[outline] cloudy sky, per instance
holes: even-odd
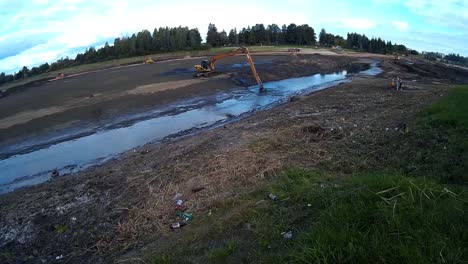
[[[116,37],[133,33],[145,29],[152,31],[155,27],[166,26],[181,26],[197,27],[204,37],[209,22],[215,23],[218,29],[240,28],[259,23],[268,24],[275,23],[280,25],[292,23],[301,24],[307,23],[319,31],[323,26],[328,32],[344,35],[348,32],[364,33],[369,37],[378,36],[390,41],[401,43],[420,51],[436,51],[444,53],[458,53],[468,57],[468,34],[463,34],[468,32],[468,0],[364,0],[356,1],[334,0],[298,0],[282,1],[272,0],[248,1],[244,0],[230,1],[207,1],[111,0],[0,0],[0,72],[12,73],[25,65],[30,67],[66,56],[74,57],[78,53],[90,46],[100,47],[105,41],[111,41]]]

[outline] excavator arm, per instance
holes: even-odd
[[[252,58],[248,50],[247,51],[246,55],[253,75],[257,82],[259,86],[259,91],[261,92],[265,92],[265,89],[261,80],[257,72]]]
[[[247,60],[250,66],[253,75],[259,86],[259,91],[264,93],[265,89],[261,80],[257,72],[252,58],[249,51],[246,47],[241,47],[230,52],[222,53],[211,57],[209,61],[202,61],[202,65],[195,65],[195,69],[197,72],[197,77],[203,76],[207,76],[211,73],[213,73],[215,69],[215,65],[216,61],[224,58],[234,56],[240,54],[246,54]]]

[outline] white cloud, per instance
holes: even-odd
[[[468,1],[464,0],[446,0],[442,1],[436,0],[407,0],[404,5],[407,7],[414,13],[425,18],[428,22],[441,25],[465,30],[468,29]]]
[[[63,54],[67,50],[56,46],[52,48],[50,44],[41,44],[20,53],[16,55],[8,57],[0,61],[0,69],[19,69],[26,65],[31,65],[31,62],[40,63],[51,60],[49,58],[59,58],[61,54]]]
[[[396,27],[399,30],[404,31],[402,30],[407,30],[409,25],[408,22],[404,21],[401,21],[395,20],[391,22],[392,26]]]

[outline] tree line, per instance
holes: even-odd
[[[457,64],[468,65],[468,57],[464,57],[459,55],[460,54],[449,54],[445,56],[444,55],[444,60],[448,62]]]
[[[408,53],[407,47],[403,45],[394,44],[390,41],[386,41],[379,38],[373,38],[369,39],[367,36],[355,33],[348,33],[345,46],[356,50],[366,52],[380,54],[391,54],[395,53],[404,54]]]
[[[307,24],[301,25],[297,25],[293,23],[288,26],[284,25],[280,28],[277,24],[273,24],[265,26],[264,24],[258,24],[244,28],[238,31],[236,28],[230,30],[228,34],[224,30],[219,33],[214,23],[209,25],[207,35],[207,43],[212,47],[220,47],[228,45],[286,45],[312,45],[316,43],[316,35],[314,29]]]
[[[424,58],[433,61],[438,61],[436,60],[444,61],[450,63],[464,65],[468,65],[468,57],[464,57],[458,54],[453,54],[453,53],[446,55],[436,52],[423,52],[423,54],[422,54]]]
[[[418,55],[417,51],[409,49],[405,46],[386,41],[380,38],[369,38],[365,35],[356,33],[348,33],[346,38],[326,32],[325,28],[321,30],[317,38],[314,28],[306,24],[300,25],[292,24],[280,26],[276,24],[267,25],[261,24],[245,27],[238,31],[235,27],[227,33],[223,29],[220,33],[214,24],[209,23],[206,44],[202,44],[202,39],[198,30],[185,27],[165,27],[155,28],[152,33],[146,29],[130,36],[115,39],[112,45],[106,42],[104,46],[98,49],[91,47],[80,53],[73,59],[68,57],[60,59],[50,64],[46,63],[29,69],[25,66],[16,73],[8,75],[4,73],[0,73],[0,85],[17,80],[51,71],[55,71],[78,65],[136,56],[175,51],[208,49],[214,47],[245,45],[318,45],[326,47],[340,47],[365,52],[381,54],[394,54],[392,53]],[[439,60],[460,64],[468,64],[468,58],[454,54],[447,55],[431,52],[426,52],[422,54],[426,59]]]
[[[209,24],[207,36],[207,43],[214,47],[220,47],[228,45],[316,45],[316,44],[327,47],[338,46],[365,52],[382,54],[403,53],[410,51],[403,45],[394,44],[390,41],[386,42],[380,38],[372,38],[370,40],[367,36],[355,33],[348,33],[346,40],[344,37],[327,33],[325,29],[321,29],[317,40],[315,29],[306,24],[302,25],[291,24],[280,27],[276,24],[266,25],[262,24],[258,24],[244,28],[238,32],[236,28],[230,30],[228,34],[224,30],[219,32],[214,24]]]

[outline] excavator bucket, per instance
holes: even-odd
[[[266,87],[265,89],[262,83],[260,86],[259,84],[259,92],[262,93],[266,93]]]

